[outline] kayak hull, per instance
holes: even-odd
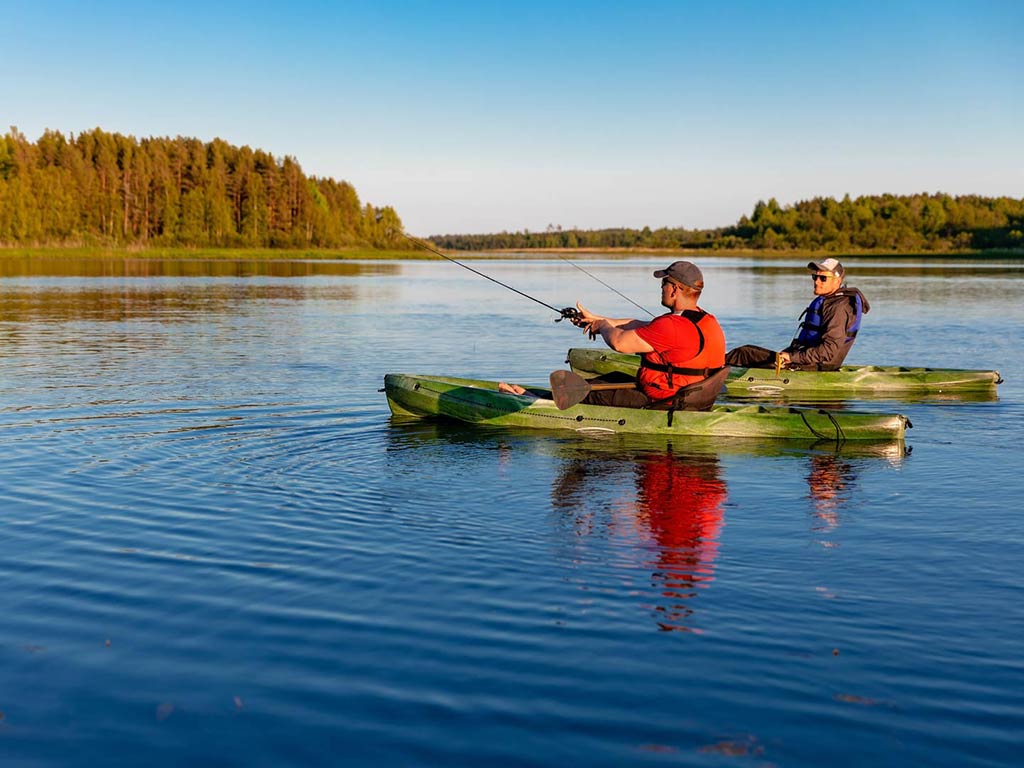
[[[733,368],[726,382],[725,391],[726,396],[747,398],[768,397],[774,398],[835,399],[845,397],[895,397],[979,395],[993,397],[1001,380],[998,371],[887,366],[844,366],[836,371],[781,371],[777,377],[774,369]],[[639,356],[598,349],[570,348],[566,361],[573,371],[586,378],[614,372],[636,375],[639,365]]]
[[[460,378],[392,373],[386,375],[384,390],[392,413],[399,417],[441,417],[477,424],[582,432],[744,438],[826,440],[839,442],[869,440],[902,440],[909,423],[904,415],[754,404],[718,404],[709,411],[664,411],[579,404],[565,410],[556,408],[548,389],[532,388],[523,396],[497,392],[497,382]]]
[[[409,418],[396,414],[391,418],[388,438],[395,446],[451,444],[483,446],[489,450],[495,446],[514,446],[520,450],[567,460],[612,455],[617,457],[651,455],[673,450],[677,456],[787,457],[802,455],[824,455],[847,458],[865,458],[885,460],[892,466],[900,465],[913,451],[907,441],[900,439],[838,442],[809,436],[805,439],[737,438],[686,435],[677,437],[629,433],[593,433],[558,432],[535,429],[475,424],[447,418],[429,417]]]

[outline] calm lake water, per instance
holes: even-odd
[[[854,402],[856,408],[901,411],[914,422],[905,445],[831,448],[746,441],[714,443],[614,439],[391,421],[381,388],[384,372],[442,373],[542,384],[572,346],[594,345],[548,310],[448,262],[33,262],[0,261],[0,766],[188,765],[621,766],[1019,765],[1024,744],[1024,531],[1021,445],[1024,416],[1024,261],[847,259],[848,272],[873,305],[849,362],[999,369],[1006,381],[990,401]],[[730,342],[784,346],[812,292],[804,260],[699,259],[708,285],[701,304],[719,316]],[[655,312],[664,258],[586,259],[488,259],[472,266],[559,308],[577,301],[608,315],[637,316],[637,309],[576,268],[575,263]]]

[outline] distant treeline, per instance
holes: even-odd
[[[440,247],[453,250],[487,250],[549,248],[603,249],[612,248],[656,249],[665,248],[799,250],[843,252],[877,250],[889,252],[935,252],[983,249],[1018,249],[1024,247],[1024,198],[916,194],[907,196],[881,195],[838,199],[821,197],[782,207],[773,199],[758,202],[750,216],[743,216],[734,226],[693,231],[681,228],[580,230],[549,226],[545,232],[521,232],[484,235],[436,235],[429,238]]]
[[[49,130],[33,144],[13,127],[0,141],[0,245],[93,245],[179,247],[310,248],[374,247],[398,250],[412,247],[400,234],[402,225],[394,209],[363,204],[349,182],[306,176],[293,157],[276,158],[260,150],[192,138],[137,138],[95,130],[67,137]],[[813,199],[782,207],[774,200],[758,202],[750,216],[744,216],[733,226],[711,229],[664,228],[580,230],[551,225],[544,231],[470,235],[435,235],[430,238],[438,247],[454,250],[491,250],[540,248],[727,249],[922,252],[1023,248],[1024,199],[918,194]]]
[[[135,138],[97,129],[66,138],[60,132],[48,131],[33,144],[14,128],[0,139],[0,244],[178,246],[321,248],[370,247],[398,249],[407,247],[400,239],[401,223],[393,208],[362,205],[354,188],[348,182],[306,176],[292,156],[279,160],[264,151],[234,146],[217,138],[207,143],[194,138]]]

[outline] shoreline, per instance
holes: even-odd
[[[71,258],[85,259],[144,260],[315,261],[346,261],[433,260],[439,256],[423,249],[395,250],[363,248],[341,249],[273,249],[174,247],[139,248],[135,247],[47,246],[35,247],[0,245],[0,259]],[[445,251],[457,259],[487,259],[512,257],[524,259],[573,256],[580,259],[643,256],[670,256],[710,258],[762,258],[766,260],[793,258],[823,258],[827,257],[852,258],[953,258],[957,259],[990,258],[1024,259],[1024,249],[1004,249],[941,251],[904,251],[876,250],[836,251],[744,249],[618,248],[534,248],[530,249],[500,249],[473,251]]]

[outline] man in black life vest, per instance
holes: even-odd
[[[845,269],[836,258],[828,258],[818,262],[809,262],[815,297],[801,316],[797,335],[786,348],[778,352],[754,345],[745,345],[729,351],[726,356],[726,364],[736,367],[772,368],[779,362],[786,369],[828,371],[837,370],[842,364],[853,344],[860,327],[862,316],[869,311],[868,301],[859,289],[844,284]]]

